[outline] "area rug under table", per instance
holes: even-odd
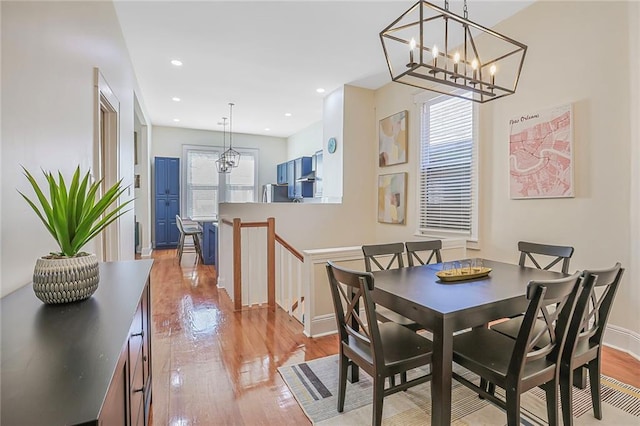
[[[372,413],[372,378],[360,369],[360,381],[354,384],[347,382],[344,413],[337,413],[338,356],[334,355],[307,362],[280,367],[278,371],[307,416],[314,425],[367,425],[371,423]],[[602,375],[603,422],[593,417],[589,387],[583,390],[573,388],[574,411],[574,424],[579,425],[640,425],[640,390],[611,378]],[[384,401],[383,425],[429,425],[431,408],[430,383],[425,383],[387,397]],[[477,395],[454,380],[452,387],[452,424],[457,425],[506,425],[507,421],[505,412],[489,402],[479,399]],[[546,425],[546,407],[544,390],[537,388],[522,395],[522,425]],[[455,369],[477,383],[477,377],[463,369]],[[409,377],[420,375],[425,372],[417,370],[409,373]]]

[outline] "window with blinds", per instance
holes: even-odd
[[[419,233],[447,232],[471,236],[475,234],[475,212],[474,203],[475,197],[474,112],[473,103],[465,99],[446,97],[440,97],[424,102],[422,110],[420,171]]]
[[[185,217],[209,217],[217,214],[219,187],[219,175],[218,175],[215,162],[218,158],[220,154],[220,150],[211,150],[204,148],[198,149],[186,149],[184,155],[183,163],[185,168]]]
[[[253,202],[257,200],[258,150],[254,149],[237,149],[241,155],[239,164],[237,168],[233,168],[231,173],[217,174],[216,161],[223,150],[219,147],[212,147],[183,145],[183,205],[184,217],[208,217],[218,215],[218,203],[223,201],[232,202]]]
[[[244,149],[239,151],[241,155],[238,167],[233,169],[231,173],[226,174],[225,189],[225,202],[253,202],[257,200],[257,185],[256,181],[257,173],[257,150],[252,150]]]

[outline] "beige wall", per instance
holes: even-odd
[[[640,204],[637,193],[637,178],[640,174],[638,84],[638,40],[639,4],[631,2],[538,2],[497,26],[496,30],[525,43],[529,48],[516,94],[479,107],[480,208],[479,215],[479,256],[517,262],[517,240],[573,245],[576,250],[571,263],[572,269],[603,268],[620,261],[628,269],[609,323],[635,333],[640,332],[640,290],[632,277],[638,266],[640,230],[638,215]],[[510,118],[525,112],[566,104],[573,103],[574,129],[575,198],[560,199],[510,200],[508,190],[508,123]],[[377,240],[384,241],[409,237],[416,229],[417,172],[419,115],[412,99],[416,89],[393,83],[375,91],[376,121],[402,109],[409,110],[410,130],[410,155],[408,164],[376,169],[378,173],[409,171],[408,222],[406,226],[379,224],[375,225]],[[600,61],[594,52],[608,52]]]
[[[404,225],[383,223],[377,223],[377,190],[375,195],[376,199],[376,207],[370,212],[371,220],[376,221],[376,237],[379,242],[407,241],[416,240],[415,234],[418,227],[418,176],[420,148],[419,143],[420,119],[420,107],[414,101],[414,96],[425,91],[410,86],[391,82],[375,92],[375,137],[371,142],[371,150],[377,154],[370,165],[376,172],[371,182],[372,186],[377,189],[379,175],[404,172],[408,172],[407,191],[406,221]],[[378,167],[379,138],[379,121],[403,110],[407,110],[408,142],[408,148],[407,163],[383,167]],[[434,98],[439,94],[433,93]]]
[[[629,33],[627,17],[630,3],[620,2],[538,2],[500,25],[496,29],[528,44],[529,48],[517,94],[486,105],[480,109],[481,148],[480,245],[483,256],[516,261],[516,246],[518,239],[575,246],[575,252],[571,265],[572,269],[609,267],[617,261],[630,268],[630,153],[631,145],[629,119],[630,115],[629,64]],[[522,112],[561,105],[572,102],[574,117],[574,168],[575,197],[566,199],[526,200],[510,200],[508,193],[508,120]],[[640,323],[632,320],[640,300],[633,300],[631,290],[633,270],[628,270],[611,318],[611,323],[638,332]],[[606,60],[597,60],[593,52],[613,52],[618,53],[606,55]],[[540,31],[542,22],[546,31]]]
[[[135,78],[113,5],[108,2],[12,2],[2,1],[1,6],[2,80],[2,142],[1,177],[2,181],[1,210],[1,295],[6,294],[30,282],[37,257],[58,249],[57,245],[33,212],[15,190],[33,194],[21,171],[21,164],[38,175],[40,168],[60,172],[69,177],[78,164],[84,171],[92,167],[94,154],[94,67],[98,67],[120,102],[119,145],[119,175],[127,186],[133,184],[133,130]],[[132,259],[134,254],[134,239],[133,210],[121,218],[119,259]],[[95,249],[92,242],[84,248],[90,252]],[[124,198],[133,198],[132,189]]]
[[[369,218],[376,205],[375,195],[377,190],[365,183],[372,181],[374,174],[374,168],[366,166],[377,161],[377,151],[370,149],[371,141],[375,139],[375,126],[374,91],[358,88],[351,86],[344,86],[344,113],[343,142],[338,137],[338,151],[340,147],[341,141],[344,148],[342,173],[344,186],[343,203],[356,211],[360,222],[373,223]],[[359,243],[364,244],[376,241],[375,235],[371,234]],[[334,154],[328,154],[324,157],[330,157]],[[327,136],[325,143],[332,136]]]

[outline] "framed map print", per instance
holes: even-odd
[[[378,181],[378,222],[384,223],[405,224],[406,218],[406,198],[407,176],[406,172],[399,173],[380,175]]]
[[[402,111],[383,119],[379,121],[379,166],[381,167],[404,163],[407,163],[407,111]]]
[[[573,159],[572,104],[567,104],[562,106],[536,111],[529,111],[509,120],[509,165],[510,195],[511,199],[550,198],[574,197],[573,170]]]

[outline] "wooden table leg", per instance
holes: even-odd
[[[446,319],[442,319],[440,324],[436,325],[433,330],[433,350],[432,367],[433,371],[432,384],[432,414],[431,425],[450,425],[451,421],[451,397],[452,375],[453,332],[452,328]]]

